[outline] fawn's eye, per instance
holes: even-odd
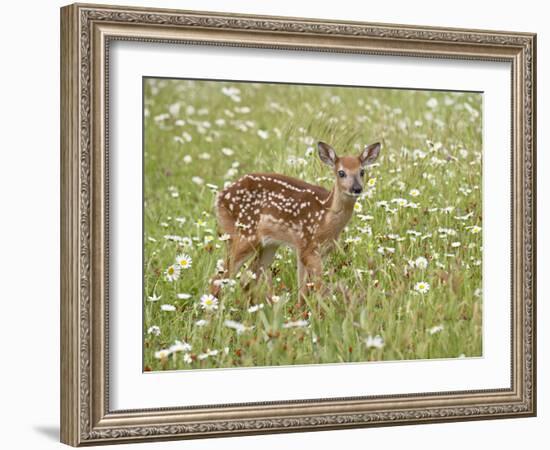
[[[346,174],[343,170],[339,170],[338,172],[338,176],[342,178],[343,178],[347,175]]]
[[[363,177],[365,173],[365,171],[363,170],[360,171],[360,176]]]

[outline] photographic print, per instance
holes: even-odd
[[[531,33],[157,9],[74,4],[61,8],[61,378],[61,441],[73,446],[524,417],[536,416],[536,35]]]
[[[482,357],[482,93],[340,86],[283,84],[144,77],[143,82],[144,193],[143,242],[143,366],[145,371],[250,367],[474,357]]]

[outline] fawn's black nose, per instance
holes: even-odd
[[[355,194],[361,194],[361,193],[363,189],[361,186],[353,186],[352,189],[352,193]]]

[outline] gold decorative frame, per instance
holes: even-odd
[[[303,19],[75,4],[61,8],[61,441],[74,446],[152,440],[207,437],[466,420],[532,416],[536,415],[536,291],[535,131],[536,38],[534,34]],[[107,268],[108,184],[108,71],[109,45],[114,40],[129,40],[265,48],[461,59],[507,61],[512,66],[512,300],[512,383],[509,389],[278,402],[151,410],[110,411],[108,397],[108,272]]]

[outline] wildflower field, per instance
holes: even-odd
[[[144,277],[143,308],[144,370],[197,369],[466,357],[482,356],[482,94],[449,92],[155,79],[144,80]],[[382,148],[377,163],[367,168],[364,191],[334,251],[324,259],[323,290],[311,293],[302,305],[298,305],[296,258],[292,249],[281,247],[272,266],[273,287],[258,279],[245,289],[239,278],[250,277],[246,264],[235,279],[224,279],[220,296],[210,296],[209,282],[224,263],[227,235],[220,234],[213,209],[217,191],[250,172],[277,172],[331,189],[335,176],[317,155],[317,141],[329,142],[340,155],[358,155],[367,143],[381,142]]]

